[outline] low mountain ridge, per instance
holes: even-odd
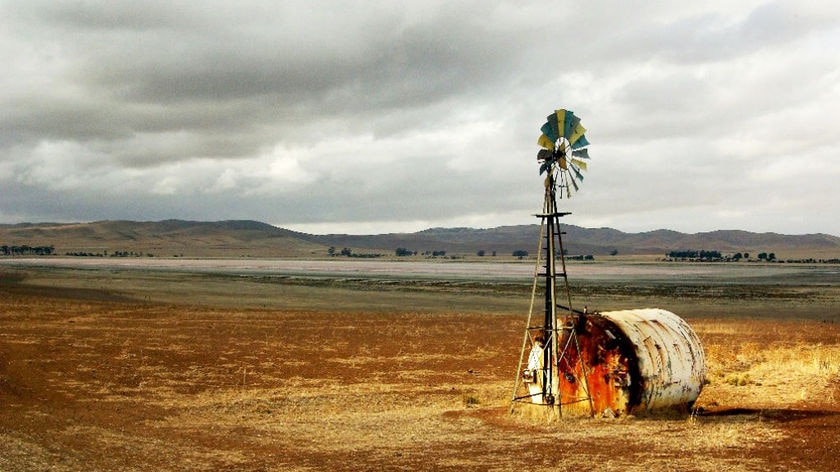
[[[331,246],[338,252],[345,248],[357,253],[393,255],[398,247],[420,254],[444,251],[447,255],[474,255],[482,250],[486,255],[509,255],[514,251],[522,250],[534,254],[538,248],[540,225],[502,226],[484,229],[464,228],[431,228],[413,233],[395,233],[368,235],[329,234],[315,235],[290,230],[251,220],[232,220],[205,222],[172,219],[154,222],[109,220],[86,223],[26,223],[0,226],[0,246],[54,246],[54,254],[80,253],[92,255],[108,255],[118,251],[137,255],[204,257],[324,257]],[[627,233],[611,228],[586,228],[563,224],[565,250],[570,254],[621,255],[646,254],[663,255],[674,250],[715,250],[724,253],[746,252],[750,253],[773,252],[782,257],[840,258],[840,237],[824,234],[786,235],[771,233],[755,233],[739,230],[721,230],[690,234],[665,229],[636,233]]]
[[[583,254],[602,255],[615,253],[622,254],[664,254],[677,250],[716,250],[726,253],[747,252],[751,253],[772,252],[783,254],[796,254],[791,257],[804,257],[799,254],[813,254],[806,257],[838,257],[840,253],[840,237],[824,234],[784,235],[773,233],[755,233],[739,230],[726,230],[689,234],[663,229],[638,233],[628,233],[612,228],[587,228],[571,225],[562,225],[561,229],[565,232],[564,246],[570,254]],[[528,244],[535,246],[539,233],[539,225],[526,225],[494,228],[485,230],[473,230],[474,243],[500,242],[507,249],[517,246],[528,251]],[[444,241],[450,237],[450,231],[427,230],[424,234],[428,238]],[[463,243],[467,238],[465,232],[460,232],[458,237]]]
[[[138,255],[204,257],[231,257],[248,256],[271,257],[292,257],[321,254],[325,251],[322,245],[306,241],[303,234],[255,221],[245,220],[232,220],[212,222],[204,222],[180,220],[168,220],[153,222],[142,222],[118,220],[106,220],[88,223],[57,224],[53,223],[37,224],[0,225],[0,245],[54,246],[56,254],[75,254],[108,255],[116,251],[132,253]]]

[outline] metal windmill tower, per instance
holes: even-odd
[[[577,342],[573,323],[558,322],[558,309],[566,311],[568,315],[560,318],[570,318],[578,311],[573,309],[566,270],[562,234],[558,220],[571,213],[559,211],[557,204],[558,198],[571,197],[572,189],[577,191],[583,178],[582,171],[587,169],[589,143],[584,135],[585,129],[573,112],[561,109],[548,116],[538,141],[541,148],[536,158],[540,164],[540,174],[546,174],[544,182],[544,199],[542,212],[536,215],[541,220],[540,241],[526,332],[524,336],[511,407],[520,402],[543,405],[560,412],[558,362],[566,348],[561,343]],[[543,314],[541,322],[535,319],[534,310],[539,284],[543,290]],[[523,375],[519,375],[526,360],[526,347],[532,346]],[[563,330],[570,331],[564,335]]]

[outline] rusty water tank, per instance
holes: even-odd
[[[593,313],[573,318],[574,330],[566,329],[560,346],[558,385],[561,415],[614,416],[633,414],[638,415],[666,409],[689,410],[699,395],[705,382],[705,357],[699,338],[689,325],[677,315],[663,309],[647,308]]]

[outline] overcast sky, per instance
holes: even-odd
[[[667,228],[689,233],[722,229],[840,235],[840,11],[835,1],[507,1],[194,1],[0,1],[0,223],[183,219],[200,220],[251,219],[312,233],[381,233],[464,226],[481,228],[534,223],[542,202],[542,179],[536,159],[539,128],[556,107],[573,110],[587,129],[591,160],[581,190],[559,205],[571,213],[565,223],[633,232]]]

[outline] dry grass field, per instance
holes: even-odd
[[[744,470],[833,471],[840,469],[840,287],[815,281],[783,287],[771,283],[739,287],[685,286],[662,291],[591,286],[579,288],[596,307],[660,306],[684,316],[699,334],[708,358],[709,381],[693,415],[646,418],[576,419],[547,424],[507,413],[527,311],[527,290],[505,287],[402,283],[389,285],[272,282],[251,278],[123,271],[1,268],[0,283],[0,470],[245,470],[249,471],[382,470],[621,470],[740,471]]]

